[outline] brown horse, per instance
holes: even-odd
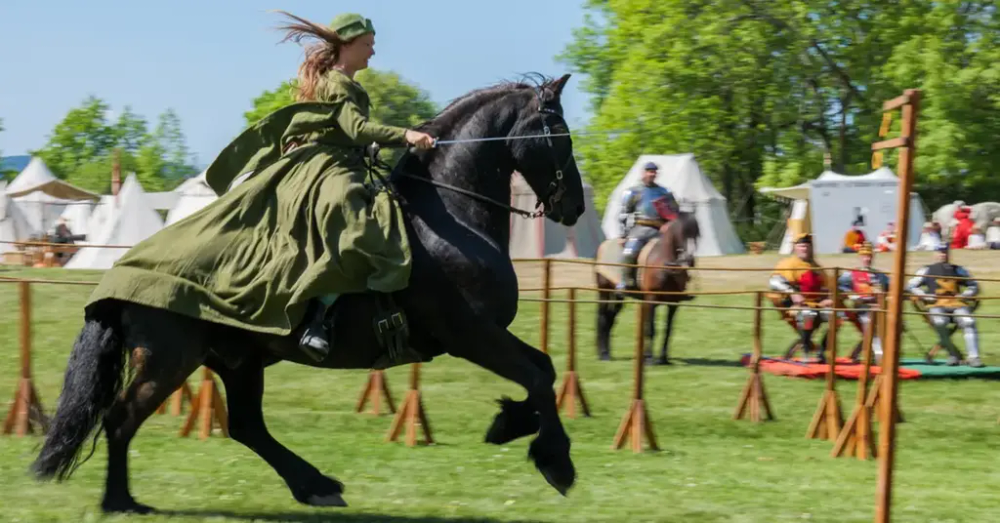
[[[695,267],[694,254],[701,231],[693,214],[681,212],[676,219],[661,227],[659,237],[651,240],[638,256],[639,265],[656,266],[656,269],[639,269],[636,280],[638,289],[628,289],[632,291],[684,292],[690,279],[689,271],[680,267]],[[659,302],[642,304],[645,308],[644,343],[646,359],[651,363],[669,365],[668,350],[673,321],[680,301],[692,300],[693,296],[686,294],[660,294],[647,297],[649,301]],[[605,303],[598,304],[597,327],[598,357],[603,360],[610,360],[610,336],[617,316],[624,304],[622,300],[616,300],[618,293],[615,289],[617,278],[612,279],[620,268],[613,267],[608,270],[599,270],[596,274],[600,300]],[[652,342],[655,335],[655,311],[659,303],[667,304],[668,309],[664,337],[659,358],[652,360]],[[621,240],[611,239],[600,246],[600,252],[621,252]],[[640,292],[631,292],[625,294],[634,298],[642,298]]]

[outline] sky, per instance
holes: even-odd
[[[294,43],[277,44],[282,35],[274,29],[283,17],[268,10],[281,9],[325,25],[340,12],[357,12],[372,19],[377,34],[372,69],[392,70],[429,93],[440,106],[468,91],[531,71],[557,77],[570,69],[554,59],[572,39],[572,29],[583,24],[582,0],[339,0],[331,1],[309,0],[163,0],[155,1],[3,0],[0,4],[0,116],[5,130],[0,133],[0,152],[7,157],[42,147],[54,126],[89,95],[95,95],[111,105],[111,120],[127,105],[153,125],[158,115],[171,107],[179,114],[190,150],[197,156],[196,165],[204,166],[244,128],[242,113],[251,108],[253,98],[295,76],[304,52]],[[574,75],[562,98],[567,121],[578,130],[587,121],[587,97],[579,88],[581,79]]]

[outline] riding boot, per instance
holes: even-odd
[[[324,323],[327,307],[321,300],[317,299],[311,302],[307,311],[304,321],[305,326],[299,342],[299,347],[304,353],[317,362],[321,361],[330,353],[330,346],[328,334],[326,327]]]

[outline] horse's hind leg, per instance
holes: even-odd
[[[597,307],[597,336],[598,358],[606,361],[611,359],[610,352],[610,342],[611,332],[615,323],[616,318],[623,305],[621,301],[613,301],[616,295],[607,287],[613,286],[610,282],[599,275],[598,278],[598,285],[602,289],[597,296],[600,302]]]
[[[135,501],[129,491],[128,458],[129,444],[140,426],[184,381],[201,363],[207,350],[204,340],[204,327],[191,320],[146,308],[126,308],[123,314],[125,329],[125,348],[130,354],[135,377],[123,394],[113,403],[104,419],[104,427],[108,443],[108,466],[102,509],[107,512],[149,513],[152,509]]]
[[[676,303],[669,303],[667,306],[667,312],[665,329],[665,333],[661,349],[660,357],[657,359],[656,363],[660,365],[670,365],[669,354],[669,344],[672,332],[674,317],[679,307]]]
[[[264,365],[260,353],[248,353],[237,369],[230,369],[210,359],[207,364],[214,369],[223,381],[227,394],[230,436],[246,446],[266,461],[285,481],[296,500],[302,503],[315,506],[347,506],[342,498],[343,484],[323,475],[314,467],[275,440],[266,427],[262,411],[262,398],[264,390]]]

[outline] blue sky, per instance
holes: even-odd
[[[277,44],[281,34],[272,29],[282,18],[268,9],[281,9],[324,24],[341,12],[359,12],[372,19],[377,31],[373,68],[393,70],[425,90],[440,104],[473,89],[534,70],[555,77],[569,70],[554,58],[572,38],[572,29],[583,24],[582,0],[513,0],[491,1],[459,0],[306,0],[288,1],[266,0],[163,0],[155,1],[3,0],[0,4],[0,113],[5,129],[0,135],[2,155],[20,154],[43,145],[49,132],[68,110],[92,93],[108,102],[116,113],[126,105],[152,123],[167,108],[173,107],[181,117],[188,145],[203,166],[243,128],[242,114],[256,95],[295,75],[303,50],[293,43]],[[580,78],[574,77],[563,98],[567,119],[578,130],[586,120],[587,97],[579,90]]]

